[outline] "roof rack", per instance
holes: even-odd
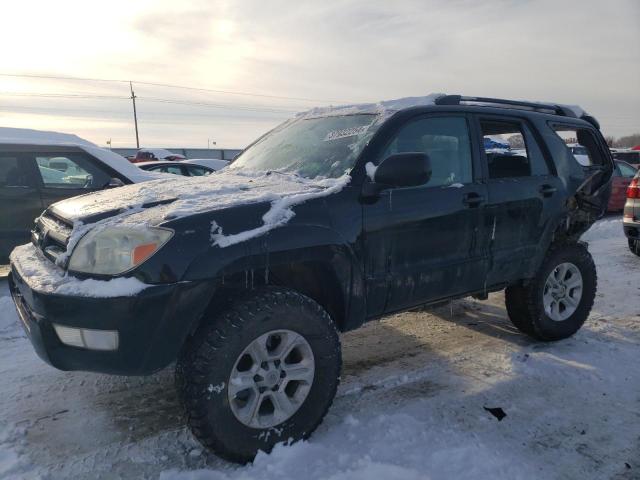
[[[571,108],[562,105],[547,103],[542,103],[522,101],[502,99],[482,97],[476,97],[456,95],[445,95],[435,100],[436,105],[460,105],[461,103],[484,104],[488,106],[497,105],[507,105],[511,107],[543,113],[548,113],[575,118],[579,118]]]

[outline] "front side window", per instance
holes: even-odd
[[[530,128],[518,121],[502,120],[485,120],[480,121],[483,139],[483,145],[490,179],[527,177],[534,175],[544,175],[549,173],[547,164],[541,151],[534,139]]]
[[[401,153],[418,152],[427,154],[431,160],[432,174],[426,186],[429,187],[471,183],[473,178],[472,171],[472,157],[469,131],[466,119],[461,117],[429,117],[411,121],[402,127],[385,149],[379,161],[394,154]]]
[[[286,122],[273,130],[244,151],[228,168],[233,169],[242,169],[261,172],[274,171],[296,174],[308,178],[337,178],[347,173],[354,167],[357,157],[379,126],[376,122],[379,116],[375,114],[355,114],[312,118],[299,118]]]
[[[84,154],[36,154],[35,157],[37,166],[45,188],[76,188],[91,189],[102,188],[109,184],[110,180],[110,176],[105,172],[96,167]]]

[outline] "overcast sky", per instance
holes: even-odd
[[[30,74],[124,80],[133,80],[137,96],[141,146],[206,146],[209,139],[224,147],[243,147],[255,137],[298,111],[317,105],[372,101],[438,92],[562,102],[581,105],[600,119],[604,133],[618,136],[640,131],[640,0],[578,1],[473,1],[459,0],[405,1],[371,0],[317,1],[112,0],[99,3],[87,0],[23,0],[3,3],[0,33],[0,74]],[[0,125],[72,132],[102,145],[111,137],[113,146],[135,146],[129,83],[41,79],[0,76]],[[147,85],[136,81],[259,94],[264,96],[236,95]],[[37,96],[31,94],[82,95],[76,98]]]

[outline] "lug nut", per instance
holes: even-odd
[[[269,369],[268,368],[268,362],[264,361],[261,364],[261,368],[265,370]]]
[[[286,371],[282,370],[280,373],[280,378],[285,378],[286,376]]]
[[[253,378],[254,382],[259,382],[263,380],[263,378],[259,375],[255,374]]]

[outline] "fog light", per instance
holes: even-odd
[[[87,329],[82,329],[63,326],[54,324],[54,328],[61,342],[66,345],[94,350],[110,351],[117,350],[119,342],[118,331]]]
[[[66,345],[78,347],[84,347],[84,343],[82,337],[80,329],[66,327],[54,324],[54,328],[61,342]]]

